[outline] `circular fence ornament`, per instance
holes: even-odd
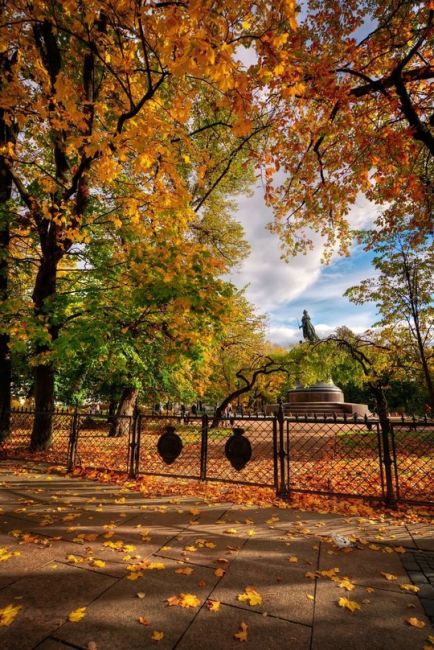
[[[183,448],[183,444],[181,439],[172,425],[166,426],[165,431],[160,437],[157,444],[157,449],[160,456],[167,465],[171,465],[179,456]]]
[[[226,443],[225,448],[225,454],[234,469],[238,471],[242,470],[247,464],[251,458],[252,454],[252,449],[250,441],[244,437],[244,429],[240,428],[233,428],[233,434]]]

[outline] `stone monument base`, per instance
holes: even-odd
[[[286,416],[321,416],[354,417],[354,415],[361,418],[370,415],[369,407],[365,404],[351,403],[345,403],[342,390],[334,384],[332,380],[317,383],[310,387],[304,387],[300,385],[288,392],[287,400],[283,405],[284,412]],[[267,407],[267,413],[274,413],[277,409],[279,405],[274,404]]]

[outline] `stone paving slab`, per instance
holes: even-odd
[[[336,567],[339,569],[338,576],[348,576],[352,582],[367,587],[395,592],[401,592],[400,585],[409,582],[407,574],[401,563],[400,553],[389,553],[356,548],[350,550],[332,551],[333,555],[329,555],[329,545],[322,545],[321,552],[319,570],[328,570]],[[381,572],[397,577],[389,581]]]
[[[241,621],[247,625],[248,640],[245,644],[246,648],[259,648],[263,650],[281,650],[287,648],[293,650],[310,650],[311,627],[300,625],[270,616],[265,617],[255,612],[222,605],[219,611],[215,613],[202,608],[177,646],[178,650],[202,650],[205,646],[211,650],[223,649],[228,650],[240,650],[240,641],[234,638],[234,634],[239,632]]]
[[[92,572],[66,566],[59,563],[54,570],[51,563],[41,567],[5,588],[0,590],[0,609],[10,604],[18,604],[22,606],[15,623],[9,627],[0,627],[0,647],[4,650],[31,650],[51,632],[64,623],[69,613],[77,608],[86,606],[113,584],[114,579]]]
[[[191,622],[192,617],[197,614],[198,608],[167,607],[166,598],[183,593],[194,593],[200,600],[200,605],[204,604],[218,579],[210,569],[195,566],[193,574],[186,576],[174,572],[180,565],[173,561],[167,561],[165,570],[157,571],[146,571],[145,576],[135,581],[131,581],[125,578],[119,581],[88,607],[85,618],[76,623],[66,623],[56,631],[55,638],[86,648],[90,641],[95,641],[103,650],[117,650],[124,648],[130,650],[141,650],[145,647],[152,647],[151,635],[153,631],[164,631],[164,639],[158,644],[158,648],[172,648]],[[149,622],[149,626],[142,625],[137,621],[143,615]],[[142,600],[136,596],[137,592],[144,592],[145,596]]]
[[[318,580],[315,602],[315,622],[313,628],[313,639],[312,650],[331,650],[352,648],[350,650],[390,650],[400,649],[405,650],[423,648],[425,639],[430,632],[428,627],[421,629],[409,626],[404,620],[409,617],[416,617],[428,624],[426,617],[421,613],[419,601],[415,596],[379,590],[369,594],[363,587],[357,587],[349,594],[342,590],[338,590],[333,582],[326,580]],[[361,604],[361,609],[354,614],[336,604],[341,595]]]

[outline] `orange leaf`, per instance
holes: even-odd
[[[426,623],[423,621],[415,617],[411,617],[407,619],[406,620],[407,624],[413,627],[415,627],[421,629],[425,627]]]
[[[248,632],[247,634],[248,626],[243,622],[241,622],[239,631],[233,635],[234,637],[235,638],[242,642],[243,641],[247,641],[248,637]]]
[[[138,622],[143,625],[146,626],[150,625],[149,624],[149,622],[144,616],[140,616],[138,619]]]

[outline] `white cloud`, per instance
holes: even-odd
[[[247,287],[247,297],[257,308],[259,312],[269,314],[269,337],[271,341],[284,346],[300,341],[300,332],[295,328],[296,316],[301,316],[301,300],[313,316],[316,329],[321,336],[327,336],[336,326],[344,324],[356,331],[362,331],[372,324],[373,309],[353,306],[342,298],[343,291],[373,273],[368,261],[357,250],[358,256],[349,259],[334,256],[328,268],[321,265],[323,245],[319,235],[313,234],[314,250],[284,262],[281,258],[280,242],[276,235],[266,230],[265,225],[273,219],[272,211],[265,206],[261,191],[259,187],[254,195],[240,199],[237,218],[243,225],[252,249],[250,256],[243,263],[238,271],[233,273],[231,279],[239,287]],[[347,217],[352,228],[368,227],[378,215],[378,208],[361,196]]]

